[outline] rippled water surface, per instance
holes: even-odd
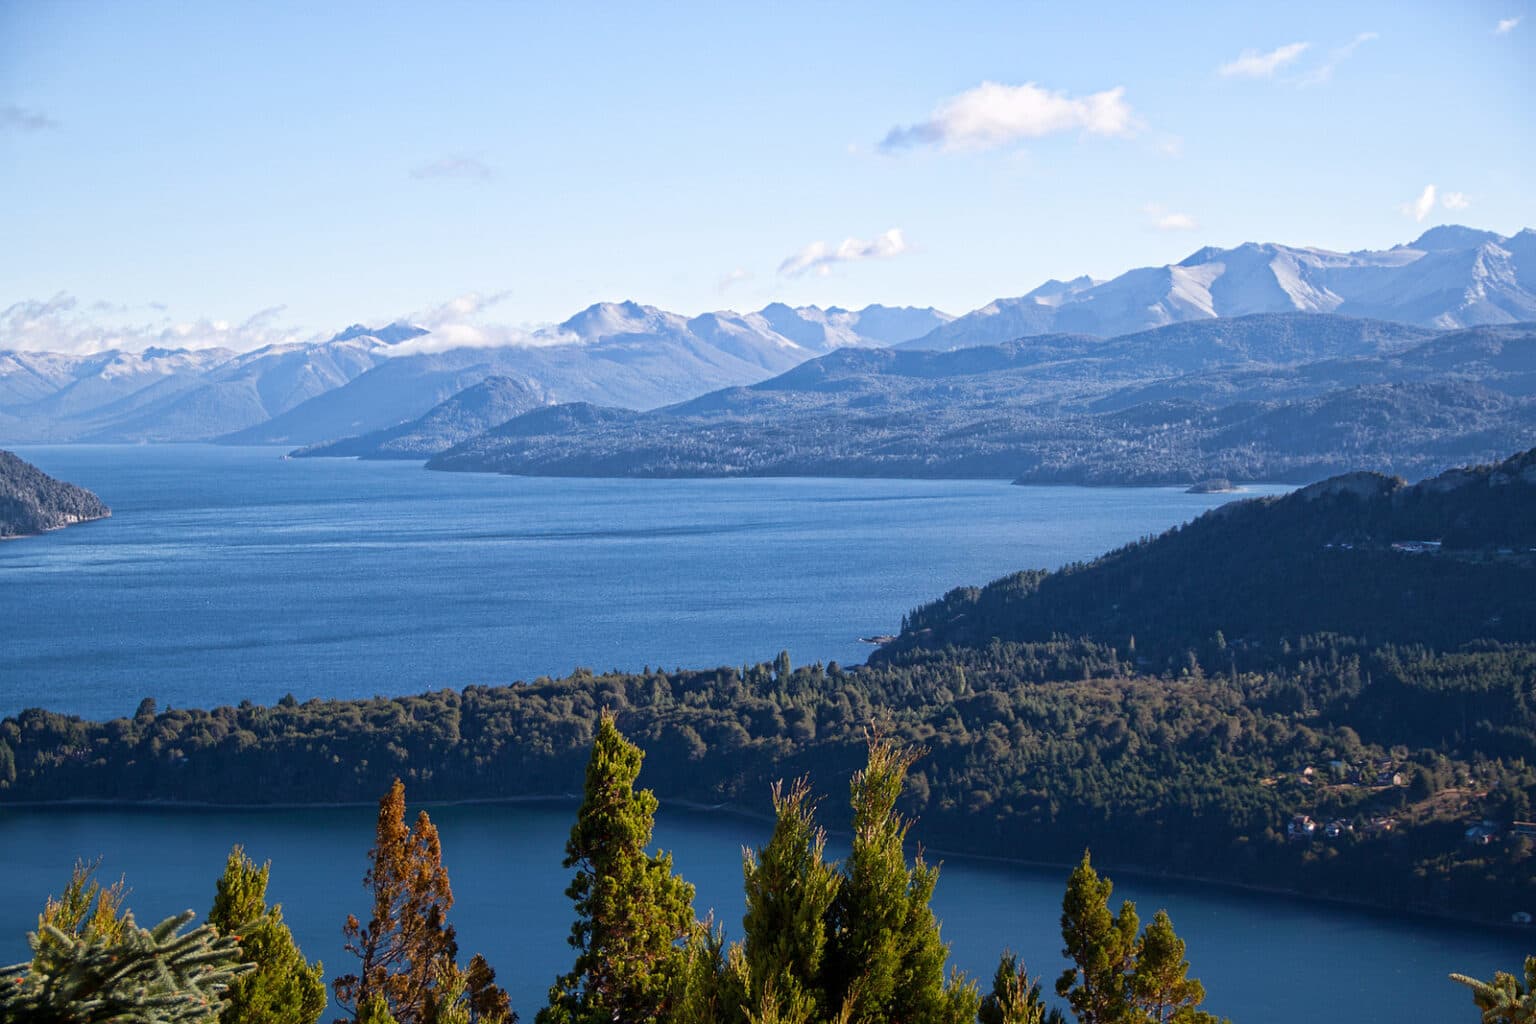
[[[903,613],[957,585],[981,583],[1016,569],[1059,566],[1184,521],[1230,497],[1186,494],[1178,489],[1023,487],[984,481],[787,480],[657,481],[545,479],[427,472],[414,463],[279,459],[281,451],[198,445],[20,448],[48,473],[93,489],[114,508],[114,518],[0,545],[0,716],[37,705],[99,718],[131,714],[140,698],[153,695],[162,707],[274,701],[283,696],[373,696],[563,674],[574,668],[692,667],[765,661],[787,648],[796,662],[864,660],[860,636],[896,631]]]

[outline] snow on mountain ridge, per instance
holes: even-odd
[[[1536,235],[1529,228],[1509,237],[1453,224],[1429,229],[1413,242],[1384,250],[1342,253],[1319,248],[1248,242],[1228,249],[1206,245],[1174,264],[1133,269],[1107,281],[1069,290],[1053,280],[1018,298],[1000,298],[901,347],[941,350],[1002,342],[1036,334],[1071,332],[1113,337],[1186,320],[1293,311],[1331,313],[1446,328],[1515,322],[1536,318]]]

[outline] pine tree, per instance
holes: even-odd
[[[1159,910],[1143,933],[1131,978],[1132,1000],[1153,1024],[1214,1024],[1217,1018],[1197,1009],[1206,996],[1203,986],[1198,980],[1187,977],[1189,962],[1184,959],[1186,943],[1176,935],[1166,910]]]
[[[43,942],[47,943],[54,928],[74,938],[83,938],[111,943],[121,940],[125,929],[123,918],[127,890],[124,878],[104,888],[94,877],[99,861],[90,864],[77,860],[62,895],[48,898],[38,920],[38,934]]]
[[[326,1006],[326,986],[321,962],[310,965],[296,945],[279,906],[268,907],[265,901],[271,862],[258,868],[238,845],[230,852],[225,871],[216,884],[216,895],[207,921],[226,935],[233,935],[239,942],[243,959],[256,968],[233,983],[227,995],[228,1004],[219,1017],[220,1024],[315,1024]]]
[[[867,765],[851,781],[854,834],[851,853],[832,914],[834,946],[828,969],[828,1005],[848,1008],[854,1024],[921,1021],[927,1024],[959,1024],[973,1020],[980,1002],[976,987],[955,973],[946,981],[943,969],[949,953],[930,905],[939,870],[926,864],[919,852],[910,868],[906,861],[904,844],[911,822],[895,810],[908,770],[921,751],[901,748],[878,734],[870,740]]]
[[[842,881],[836,866],[825,862],[825,832],[814,823],[814,807],[807,780],[802,777],[786,791],[776,783],[771,794],[776,816],[775,832],[759,854],[746,850],[744,861],[746,908],[743,946],[753,1002],[761,1007],[770,994],[783,1016],[823,1020],[827,1007],[822,971],[827,951],[830,913]]]
[[[33,961],[0,969],[0,1020],[45,1024],[102,1024],[124,1022],[139,1024],[202,1024],[222,1011],[226,989],[251,966],[242,962],[238,943],[231,937],[220,937],[216,928],[207,924],[184,933],[180,929],[197,916],[190,910],[148,929],[137,926],[130,911],[114,921],[112,929],[99,930],[87,925],[78,934],[47,922],[27,937],[34,954]]]
[[[360,957],[360,973],[340,976],[333,982],[338,1005],[350,1011],[352,1020],[361,1020],[363,1008],[380,999],[397,1024],[434,1024],[450,1005],[439,990],[441,980],[458,972],[456,932],[445,918],[454,901],[447,873],[442,864],[440,838],[426,811],[420,811],[413,827],[406,827],[404,785],[397,779],[380,802],[375,846],[369,853],[370,866],[363,881],[374,897],[370,921],[364,926],[355,915],[349,915],[344,930],[347,951]],[[477,953],[465,974],[468,983],[462,995],[474,1020],[487,1022],[514,1021],[506,994],[494,984],[494,973]]]
[[[1070,876],[1063,902],[1061,925],[1065,955],[1075,964],[1056,981],[1057,994],[1067,998],[1080,1024],[1130,1024],[1137,1019],[1126,983],[1136,958],[1139,923],[1133,903],[1125,900],[1119,915],[1112,914],[1107,905],[1114,886],[1108,878],[1101,879],[1093,868],[1087,851]]]
[[[994,979],[991,993],[983,998],[978,1014],[978,1024],[1068,1024],[1064,1015],[1057,1009],[1046,1005],[1042,998],[1040,981],[1029,976],[1023,963],[1014,955],[1006,951],[1002,954]]]
[[[1536,1024],[1536,955],[1525,959],[1523,982],[1508,972],[1497,972],[1492,981],[1486,982],[1461,974],[1450,974],[1451,979],[1472,989],[1475,1006],[1481,1011],[1483,1024]]]
[[[634,790],[644,754],[622,736],[610,712],[602,712],[586,772],[585,796],[566,848],[565,867],[578,869],[566,893],[574,902],[577,915],[569,941],[578,953],[573,969],[556,980],[549,993],[549,1004],[537,1014],[538,1024],[585,1024],[598,1021],[649,1024],[664,1018],[685,964],[684,944],[698,927],[692,910],[693,886],[673,874],[670,854],[648,855],[658,800],[649,790]]]

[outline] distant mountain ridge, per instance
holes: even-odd
[[[1018,298],[1001,298],[903,345],[910,348],[945,349],[1003,342],[1024,336],[1057,332],[1117,336],[1185,321],[1282,312],[1332,313],[1445,329],[1536,320],[1536,231],[1527,228],[1510,237],[1455,225],[1433,227],[1414,241],[1387,250],[1344,253],[1270,243],[1248,243],[1229,249],[1203,247],[1174,265],[1133,269],[1105,282],[1082,277],[1066,282],[1052,281]]]
[[[1420,475],[1536,444],[1536,324],[1483,327],[1444,333],[1407,325],[1321,314],[1290,313],[1182,323],[1109,340],[1080,335],[1048,335],[950,351],[896,349],[840,350],[755,385],[724,389],[664,409],[555,421],[549,409],[522,417],[433,457],[430,469],[577,476],[858,476],[1015,479],[1025,483],[1186,484],[1221,476],[1234,481],[1309,480],[1354,466]]]
[[[112,512],[96,495],[80,487],[55,479],[11,452],[0,450],[0,539],[35,534],[110,516]]]
[[[296,457],[355,457],[365,459],[424,459],[489,430],[526,412],[549,404],[547,393],[536,383],[492,375],[439,404],[418,419],[398,426],[348,439],[308,446],[291,453]]]
[[[1508,235],[1445,224],[1392,249],[1344,253],[1269,243],[1200,248],[1175,264],[1133,269],[1110,280],[1052,280],[1016,298],[1001,298],[958,319],[930,308],[871,306],[858,310],[772,303],[754,312],[715,311],[689,317],[632,301],[599,303],[532,335],[475,337],[400,323],[371,328],[356,323],[323,342],[273,345],[242,354],[220,349],[153,349],[85,355],[0,351],[0,442],[206,441],[303,446],[370,434],[407,424],[492,375],[528,381],[556,401],[638,409],[662,408],[723,388],[755,384],[813,359],[848,348],[897,347],[940,351],[1034,338],[1041,353],[1054,344],[1066,359],[1083,359],[1082,339],[1126,337],[1177,325],[1239,320],[1262,314],[1302,314],[1379,320],[1435,331],[1536,321],[1536,230]],[[1159,379],[1194,356],[1149,350],[1145,384]],[[1328,325],[1296,325],[1299,347]],[[1236,349],[1212,357],[1246,358]],[[1181,337],[1163,333],[1158,344]]]
[[[87,355],[0,351],[0,439],[29,442],[218,440],[254,444],[308,444],[373,432],[413,421],[439,403],[490,376],[524,379],[560,400],[651,407],[672,403],[721,386],[753,382],[840,347],[881,345],[918,336],[950,318],[937,310],[872,306],[856,311],[775,305],[754,313],[714,312],[691,318],[632,302],[599,303],[514,345],[455,345],[418,326],[397,323],[373,329],[356,323],[323,342],[267,346],[244,354],[218,349],[112,351]]]

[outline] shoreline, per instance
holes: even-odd
[[[1534,935],[1536,927],[1432,910],[1388,906],[1368,901],[1306,892],[1292,888],[1180,873],[1143,865],[1107,862],[1097,865],[1106,872],[1151,881],[1167,881],[1340,909],[1403,921],[1419,921],[1469,928],[1492,928],[1509,935]],[[234,804],[164,799],[126,800],[82,798],[62,800],[0,802],[0,822],[8,810],[88,810],[93,808],[136,811],[203,810],[243,812],[356,809],[374,808],[377,801],[288,802],[253,804]],[[410,801],[419,808],[541,804],[580,804],[581,793],[571,793]],[[1070,871],[1075,864],[980,853],[955,848],[919,845],[919,851],[978,863],[1034,870]],[[659,797],[661,813],[671,806],[695,814],[724,814],[734,818],[760,823],[773,822],[775,816],[723,803],[711,804],[685,799]],[[841,829],[827,829],[828,835],[846,838],[851,834]]]

